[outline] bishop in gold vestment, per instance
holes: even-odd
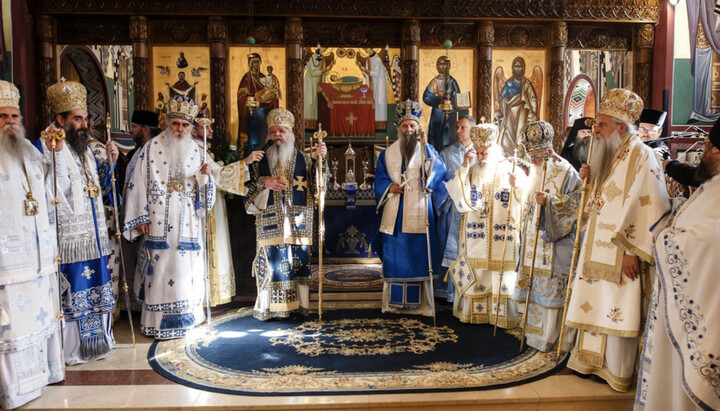
[[[651,270],[654,265],[650,227],[669,209],[669,200],[661,165],[653,150],[640,141],[632,124],[638,119],[643,107],[642,100],[636,94],[624,89],[614,89],[607,92],[600,105],[595,127],[596,137],[590,164],[581,166],[581,177],[589,175],[590,185],[585,204],[585,232],[580,251],[576,274],[568,310],[566,325],[579,329],[578,338],[567,366],[581,373],[594,374],[604,379],[617,391],[627,391],[631,382],[644,315],[643,294],[649,291]]]

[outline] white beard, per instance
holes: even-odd
[[[289,135],[291,136],[281,143],[276,143],[267,149],[266,153],[269,165],[272,170],[276,168],[284,170],[290,163],[295,153],[295,148],[294,144],[295,140],[294,135]]]
[[[21,126],[9,124],[0,129],[0,147],[12,157],[22,163],[32,154],[30,145],[26,143],[25,129]]]
[[[591,164],[591,176],[593,184],[603,183],[610,174],[613,162],[623,141],[623,136],[616,130],[612,135],[606,138],[597,138],[594,143],[590,164]]]
[[[524,190],[526,202],[534,202],[535,193],[543,191],[542,187],[543,171],[543,165],[536,165],[532,164],[530,167],[530,171],[527,183],[526,189]],[[544,160],[549,162],[549,159]]]
[[[190,155],[192,149],[195,144],[193,140],[190,132],[186,133],[182,133],[181,131],[173,132],[168,130],[163,132],[162,137],[168,144],[169,148],[170,163],[173,165],[174,174],[181,171],[184,176],[184,166],[186,158]]]

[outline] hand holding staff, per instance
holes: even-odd
[[[324,169],[322,161],[326,154],[326,149],[323,142],[323,138],[327,136],[327,132],[323,131],[320,123],[318,123],[318,131],[312,135],[317,139],[317,150],[319,166],[316,166],[317,174],[317,188],[316,193],[318,205],[318,261],[319,265],[318,272],[318,309],[319,321],[322,321],[323,283],[323,261],[324,231],[325,231],[323,214],[324,210],[324,204],[326,189]],[[312,146],[312,138],[311,140],[311,148]]]
[[[511,183],[510,192],[508,203],[508,212],[505,224],[505,228],[502,252],[500,259],[500,266],[499,285],[497,297],[495,321],[494,322],[493,337],[496,333],[500,308],[500,304],[502,291],[502,283],[504,272],[505,253],[506,253],[509,232],[510,224],[512,217],[512,209],[515,184],[513,179],[515,174],[517,154],[517,149],[515,149],[512,161]]]
[[[522,352],[524,346],[529,310],[530,297],[533,285],[535,266],[537,249],[539,241],[540,225],[540,214],[542,206],[536,203],[535,206],[537,208],[536,219],[536,224],[532,257],[532,259],[526,296],[522,327],[523,333],[521,340],[520,351]],[[544,190],[545,184],[546,174],[548,163],[548,159],[544,159],[542,181],[540,188],[540,190]],[[522,267],[522,255],[521,257],[520,267]]]
[[[562,316],[561,327],[558,340],[558,344],[555,361],[558,362],[562,351],[563,336],[564,336],[568,305],[570,299],[572,283],[574,278],[574,274],[576,266],[576,261],[580,245],[582,221],[586,195],[588,178],[583,178],[583,182],[582,186],[580,204],[578,208],[578,214],[576,224],[576,232],[571,260],[571,264],[568,281]],[[586,126],[590,126],[592,131],[590,139],[588,155],[588,161],[592,158],[592,154],[595,137],[595,133],[592,127],[595,123],[594,119],[585,120]],[[587,163],[589,168],[590,163]]]
[[[115,157],[117,159],[117,147],[112,143],[111,130],[111,121],[110,114],[107,112],[106,123],[106,130],[107,136],[106,143],[107,157],[110,164],[111,185],[113,200],[113,211],[115,223],[115,234],[119,251],[119,255],[121,263],[122,274],[121,278],[123,283],[122,286],[124,293],[126,306],[130,328],[133,347],[136,347],[136,342],[132,318],[130,301],[127,280],[127,273],[123,253],[123,249],[121,241],[122,229],[120,225],[118,202],[119,200],[114,168]]]

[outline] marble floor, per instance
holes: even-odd
[[[454,410],[581,410],[585,411],[604,410],[631,410],[634,393],[616,393],[608,385],[577,377],[566,369],[556,375],[520,386],[494,390],[415,394],[389,394],[334,396],[241,396],[207,392],[183,386],[166,379],[153,371],[147,361],[147,353],[153,339],[137,335],[135,348],[131,341],[127,318],[124,312],[115,324],[116,347],[105,360],[66,368],[66,381],[45,388],[42,396],[20,408],[31,410],[85,409],[92,410],[128,409],[135,410],[317,410]],[[134,319],[136,333],[139,328],[139,314]],[[232,307],[214,311],[218,314]]]

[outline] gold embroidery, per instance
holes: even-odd
[[[608,241],[606,241],[596,240],[595,243],[596,246],[609,249],[613,249],[615,247],[613,243]]]
[[[295,176],[294,179],[293,184],[295,188],[299,191],[305,191],[307,187],[307,182],[303,176]]]
[[[582,305],[580,307],[586,314],[591,310],[593,309],[592,305],[587,301]]]
[[[651,204],[651,199],[650,195],[646,195],[644,196],[640,196],[639,199],[641,207],[643,207]]]
[[[602,230],[613,231],[617,228],[617,225],[615,224],[608,223],[604,223],[600,222],[602,223],[598,223],[597,227]]]
[[[624,192],[616,185],[615,180],[611,180],[603,189],[602,191],[608,201],[612,202]]]

